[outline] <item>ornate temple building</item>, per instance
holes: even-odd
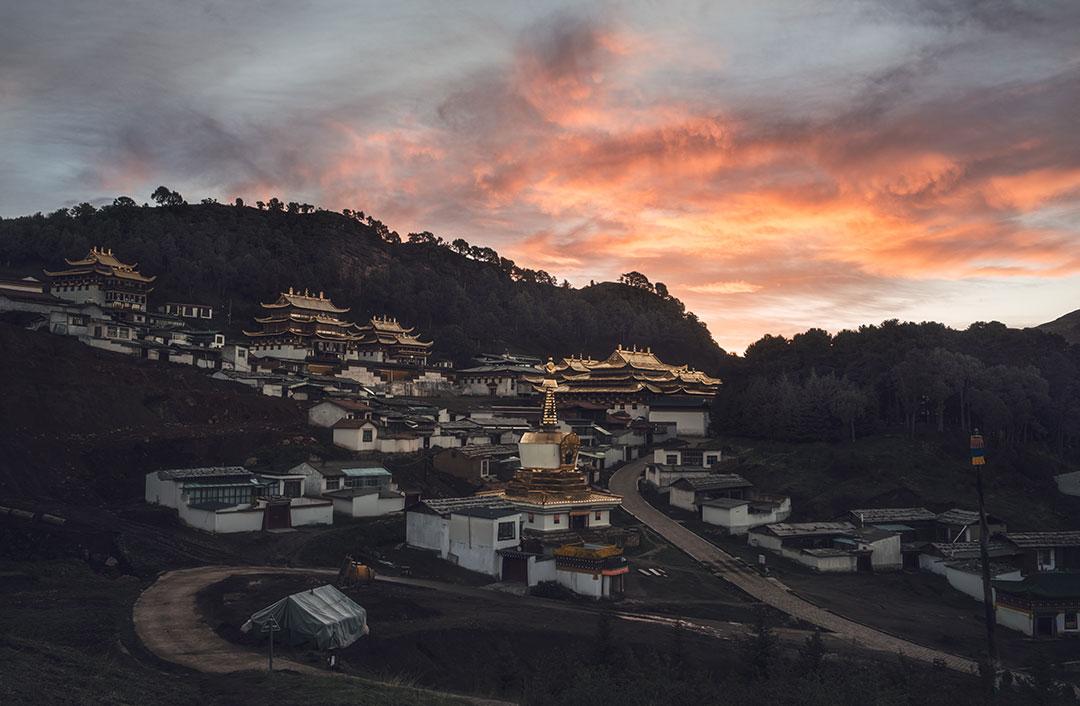
[[[620,496],[594,490],[588,484],[584,471],[578,468],[578,456],[581,442],[577,434],[561,429],[556,410],[556,393],[564,391],[554,378],[558,368],[549,360],[546,369],[547,375],[537,388],[544,396],[540,429],[524,433],[519,443],[519,455],[522,468],[507,485],[504,497],[524,514],[524,529],[545,532],[603,527],[610,526],[610,511],[621,504]]]
[[[426,365],[433,342],[422,341],[414,333],[414,328],[404,328],[395,318],[374,316],[365,324],[356,328],[362,336],[356,345],[361,359],[421,366]]]
[[[152,290],[155,277],[141,274],[137,268],[137,264],[127,264],[115,257],[111,249],[95,247],[82,259],[66,259],[68,269],[43,272],[50,280],[49,293],[58,298],[80,304],[93,303],[111,311],[116,318],[136,324],[144,324],[147,307],[147,296]]]
[[[373,317],[364,325],[357,324],[346,318],[349,308],[338,307],[322,292],[290,290],[282,293],[274,303],[261,303],[265,315],[255,318],[258,328],[243,331],[249,342],[253,355],[294,360],[306,360],[310,358],[334,359],[343,361],[358,360],[414,366],[425,366],[432,343],[419,340],[411,328],[404,328],[392,317]]]
[[[259,328],[244,331],[250,342],[250,351],[257,356],[298,360],[328,355],[341,358],[356,357],[357,344],[363,339],[358,326],[344,317],[350,309],[338,307],[322,292],[315,293],[290,289],[286,292],[282,292],[274,303],[261,303],[265,315],[254,318]]]
[[[685,365],[677,366],[662,362],[649,348],[625,347],[620,345],[606,360],[577,357],[565,358],[553,368],[560,390],[569,397],[597,402],[624,403],[629,400],[647,400],[664,396],[684,396],[710,398],[715,395],[722,381]],[[539,382],[540,378],[532,378],[533,383]]]

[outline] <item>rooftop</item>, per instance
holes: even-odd
[[[474,444],[446,450],[446,452],[459,454],[468,458],[487,458],[495,456],[506,456],[515,455],[518,451],[517,445],[503,444]]]
[[[703,477],[685,477],[676,481],[673,485],[690,489],[694,491],[704,491],[752,487],[752,484],[740,475],[736,474],[711,474]]]
[[[878,508],[856,509],[850,510],[848,514],[866,524],[915,522],[920,521],[932,521],[938,516],[926,508],[920,507],[910,507],[906,508]]]
[[[979,523],[980,520],[978,511],[966,510],[957,508],[953,508],[938,515],[936,519],[940,524],[959,525],[967,526]]]
[[[180,469],[157,470],[157,477],[162,480],[179,480],[200,478],[247,477],[252,476],[251,472],[240,466],[227,466],[223,467],[204,467]]]
[[[1014,545],[1021,548],[1056,547],[1073,547],[1080,546],[1080,531],[1051,531],[1049,532],[1032,532],[1010,533],[1005,534],[1006,539]]]
[[[1026,595],[1034,598],[1051,599],[1061,599],[1073,601],[1080,597],[1080,573],[1040,573],[1027,576],[1022,581],[1011,581],[997,580],[993,581],[994,588],[1001,592],[1017,595]]]
[[[766,531],[778,537],[790,537],[839,534],[852,534],[856,528],[850,522],[809,522],[807,523],[776,523],[753,529],[750,531]]]
[[[446,515],[472,507],[484,507],[507,508],[513,509],[513,505],[500,496],[472,496],[452,498],[432,498],[422,500],[420,504],[425,506],[437,514]]]
[[[730,498],[715,498],[717,499],[705,500],[698,504],[704,506],[729,509],[750,504],[750,501]]]
[[[497,519],[520,514],[520,511],[512,506],[503,507],[496,505],[489,505],[485,506],[476,506],[466,507],[451,511],[451,514],[488,519]]]

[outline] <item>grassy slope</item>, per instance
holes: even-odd
[[[192,675],[143,653],[133,633],[130,610],[143,585],[131,577],[109,578],[95,574],[80,563],[54,562],[15,564],[4,562],[0,564],[0,595],[6,607],[0,614],[0,703],[87,704],[91,703],[162,704],[298,704],[302,703],[361,704],[398,703],[402,704],[459,703],[417,695],[411,690],[367,685],[345,680],[286,673],[275,674],[247,673],[219,676]]]
[[[765,492],[782,492],[792,495],[794,520],[833,518],[857,507],[920,506],[939,511],[955,507],[974,509],[977,505],[973,475],[965,447],[957,441],[943,441],[935,435],[910,439],[901,435],[881,435],[859,439],[854,443],[815,443],[799,444],[738,439],[728,439],[731,462],[724,463],[728,471],[741,473]],[[984,474],[988,511],[1005,519],[1014,529],[1080,528],[1080,499],[1059,494],[1051,476],[1070,469],[1035,451],[1015,452],[991,449]]]

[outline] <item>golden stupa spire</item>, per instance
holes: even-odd
[[[556,370],[556,366],[550,356],[544,369],[546,374],[540,388],[544,395],[541,423],[542,428],[558,428],[558,421],[555,394],[558,387],[558,383],[554,376]]]

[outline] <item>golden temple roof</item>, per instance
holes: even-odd
[[[287,293],[283,291],[276,302],[270,304],[262,303],[262,307],[268,309],[279,309],[289,307],[308,310],[342,314],[351,310],[347,307],[343,308],[335,306],[330,299],[324,292],[313,293],[308,290],[301,292],[290,287]]]
[[[649,348],[627,347],[619,345],[606,360],[573,356],[567,357],[553,367],[561,382],[569,386],[570,392],[621,392],[648,389],[655,392],[658,385],[667,395],[672,393],[668,388],[674,384],[679,387],[715,389],[722,381],[685,365],[673,365],[662,362]],[[536,384],[540,381],[540,376],[526,379]],[[635,383],[628,386],[622,384],[630,381]],[[639,388],[636,390],[628,390],[624,387]]]
[[[59,277],[95,273],[105,276],[110,276],[145,283],[152,283],[157,277],[143,275],[137,271],[137,264],[127,264],[115,257],[111,249],[92,247],[88,254],[84,258],[75,260],[65,258],[65,262],[73,269],[57,271],[43,271],[49,277]]]
[[[415,329],[411,327],[407,328],[401,325],[396,318],[385,316],[374,316],[365,324],[357,327],[365,336],[364,343],[373,344],[408,346],[426,349],[432,347],[433,342],[420,340],[418,336],[412,333]]]

